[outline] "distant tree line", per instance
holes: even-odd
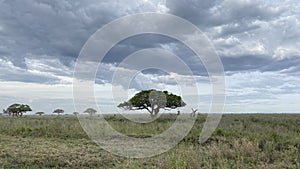
[[[17,117],[22,117],[23,115],[24,114],[29,111],[33,111],[32,110],[30,106],[25,104],[20,104],[16,103],[11,105],[6,109],[3,109],[3,114],[6,114],[10,116]],[[86,113],[92,116],[97,112],[96,110],[92,108],[88,108],[82,113]],[[58,115],[58,116],[64,113],[64,110],[62,109],[55,109],[53,112],[53,113]],[[34,114],[41,116],[45,114],[45,112],[39,111]],[[73,112],[74,115],[78,115],[80,113],[78,112]]]
[[[150,90],[145,90],[141,91],[134,96],[130,99],[129,100],[119,104],[118,107],[127,110],[147,110],[150,114],[152,118],[156,118],[158,114],[161,109],[168,110],[174,109],[185,106],[187,104],[182,100],[181,96],[178,96],[167,91],[160,91],[152,89]],[[18,104],[16,103],[11,105],[5,110],[3,110],[3,113],[12,116],[22,117],[25,112],[32,111],[32,110],[30,106],[25,104]],[[90,116],[92,116],[96,114],[97,110],[96,110],[92,108],[87,108],[83,113],[87,114]],[[54,109],[53,113],[58,115],[59,116],[64,113],[64,109]],[[192,111],[191,116],[194,117],[197,111],[197,110],[192,109]],[[36,112],[35,114],[40,116],[46,114],[43,112]],[[73,114],[77,116],[80,112],[73,112]],[[178,109],[177,114],[180,115],[180,111]]]

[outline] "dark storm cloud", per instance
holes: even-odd
[[[298,72],[297,66],[298,62],[283,55],[283,59],[273,59],[276,48],[286,45],[299,49],[299,27],[298,13],[288,7],[288,2],[272,3],[268,1],[230,0],[167,0],[165,4],[155,6],[149,2],[128,0],[119,2],[105,0],[105,1],[92,0],[84,1],[55,0],[51,1],[41,0],[26,0],[22,1],[12,0],[5,0],[0,5],[0,58],[12,62],[14,66],[27,70],[29,66],[25,58],[31,58],[39,60],[50,59],[58,59],[59,63],[50,67],[56,67],[60,71],[59,67],[63,65],[72,69],[80,50],[86,41],[97,29],[119,17],[138,12],[153,12],[165,5],[166,11],[170,13],[187,19],[204,31],[212,41],[218,39],[236,39],[236,42],[216,43],[214,44],[223,62],[226,71],[248,71],[252,70],[269,71],[280,71],[285,68],[287,72]],[[119,43],[110,51],[104,59],[105,64],[118,63],[130,54],[141,49],[157,47],[168,48],[186,62],[196,75],[207,75],[205,68],[198,57],[188,48],[172,39],[157,35],[146,35],[129,38]],[[70,73],[65,74],[43,69],[42,71],[48,72],[57,76],[71,76]],[[265,48],[257,53],[253,44],[261,44]],[[40,76],[32,75],[27,77],[37,82]],[[98,82],[103,83],[107,82],[104,77],[99,77]],[[8,72],[3,78],[9,78]],[[17,74],[12,75],[17,80]],[[46,81],[43,77],[40,81]],[[50,77],[50,81],[56,81]],[[20,81],[25,80],[20,77]]]
[[[299,64],[300,66],[300,58],[299,56],[291,58],[277,59],[271,58],[267,56],[261,56],[253,55],[255,56],[248,55],[250,56],[245,56],[232,58],[224,57],[221,59],[224,65],[225,71],[233,72],[246,71],[251,71],[272,72],[280,72],[287,74],[292,74],[300,71]]]
[[[288,55],[284,56],[284,59],[279,59],[275,56],[274,51],[281,46],[291,46],[298,49],[300,46],[298,42],[300,41],[299,32],[299,20],[295,19],[299,14],[292,5],[285,1],[280,3],[278,2],[261,1],[235,0],[201,0],[203,1],[189,0],[178,1],[172,0],[167,0],[166,6],[170,9],[169,12],[175,15],[185,18],[198,26],[215,42],[214,44],[223,62],[226,71],[250,71],[254,70],[265,71],[278,71],[282,69],[286,69],[299,63],[292,60],[294,59],[287,59]],[[225,42],[219,43],[220,37]]]
[[[17,81],[33,83],[57,84],[60,83],[71,83],[72,69],[68,67],[63,65],[59,60],[50,59],[44,60],[28,58],[25,59],[26,68],[19,67],[14,65],[11,60],[0,59],[0,80],[3,81]]]
[[[266,4],[256,0],[252,1],[236,0],[225,0],[221,1],[217,0],[179,0],[166,0],[166,6],[170,9],[170,13],[185,18],[193,23],[205,28],[213,26],[221,25],[231,23],[237,21],[242,21],[263,20],[267,20],[271,19],[276,16],[280,15],[285,8],[274,8],[270,7]]]
[[[292,73],[298,71],[299,71],[300,60],[300,56],[296,56],[296,57],[282,59],[280,60],[275,60],[272,62],[271,62],[262,69],[262,71],[281,71],[287,73]]]
[[[221,59],[224,65],[225,71],[242,71],[249,70],[247,71],[254,70],[259,70],[263,67],[267,65],[271,62],[272,62],[272,59],[268,59],[270,58],[263,56],[249,55],[247,56],[241,56],[232,58],[226,57],[222,57]]]
[[[10,69],[2,67],[1,69],[0,67],[1,72],[6,72],[4,73],[0,73],[0,80],[5,81],[18,81],[32,83],[38,83],[55,84],[60,82],[60,80],[59,79],[55,77],[33,74],[25,69],[19,69],[13,68],[15,69]]]
[[[166,0],[166,6],[170,9],[169,13],[173,14],[188,20],[195,24],[200,25],[205,25],[205,27],[213,25],[217,24],[212,21],[210,20],[211,14],[210,9],[216,5],[216,0],[204,0],[200,1],[192,0]]]
[[[123,40],[114,46],[107,54],[104,58],[103,62],[109,63],[120,62],[129,55],[139,50],[147,48],[157,48],[159,47],[163,44],[167,44],[172,43],[177,41],[171,38],[162,35],[152,34],[143,34],[141,35],[134,36]]]
[[[23,56],[28,53],[35,55],[47,55],[54,56],[58,58],[63,57],[71,57],[76,58],[82,46],[90,35],[98,29],[99,27],[117,17],[117,12],[109,9],[107,2],[99,3],[99,6],[96,5],[94,0],[94,6],[90,5],[88,1],[85,2],[81,1],[48,1],[28,0],[22,1],[8,0],[10,1],[5,1],[0,4],[0,25],[4,28],[0,33],[1,39],[5,39],[5,41],[0,42],[0,46],[6,46],[7,50],[1,50],[5,54],[11,59],[15,65],[20,66],[20,62],[24,62]]]
[[[169,52],[173,52],[179,58],[188,66],[195,75],[207,75],[207,72],[200,58],[188,47],[182,43],[174,39],[165,36],[152,34],[145,34],[133,37],[124,40],[113,47],[107,54],[103,59],[104,63],[118,63],[123,61],[127,57],[131,54],[140,50],[147,48],[163,48],[164,44],[171,48],[164,50],[169,50]],[[173,70],[178,66],[173,64],[172,60],[167,59],[172,59],[165,56],[165,60],[157,60],[157,62],[169,62],[169,70]],[[148,70],[143,73],[163,74],[156,70]],[[140,62],[136,61],[135,64],[142,65],[148,61],[142,60]],[[151,58],[156,59],[150,54],[147,55],[152,62]],[[181,72],[182,75],[187,73]],[[155,66],[157,65],[152,65]]]

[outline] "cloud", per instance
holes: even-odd
[[[33,109],[34,112],[39,111],[44,111],[47,113],[51,113],[56,108],[61,108],[66,109],[68,113],[72,113],[73,102],[72,97],[72,89],[71,85],[56,85],[44,84],[29,82],[1,82],[1,89],[0,98],[10,98],[8,99],[1,99],[0,104],[4,107],[2,108],[7,108],[10,104],[17,103],[29,104]]]
[[[296,28],[298,28],[300,26],[299,13],[293,13],[293,14],[286,16],[279,17],[279,18],[271,22],[271,26],[273,26],[280,30],[280,34],[279,35],[283,42],[289,43],[292,42],[297,42],[297,38],[298,40],[300,36],[300,30]],[[277,34],[276,36],[278,36]]]
[[[298,109],[292,98],[296,101],[299,96],[298,81],[300,74],[300,30],[299,12],[300,4],[297,0],[282,1],[218,0],[206,0],[202,1],[190,0],[177,0],[133,1],[129,0],[121,1],[98,0],[78,1],[59,1],[29,0],[25,1],[9,0],[0,1],[0,69],[1,97],[4,106],[14,101],[23,102],[32,101],[33,106],[40,110],[44,106],[48,111],[56,105],[60,107],[66,106],[68,110],[72,112],[70,86],[73,80],[73,70],[76,64],[76,60],[82,47],[89,37],[99,28],[119,17],[142,12],[152,12],[167,13],[182,17],[193,23],[203,31],[211,41],[221,59],[225,69],[227,77],[229,96],[229,102],[228,111],[233,110],[237,111],[246,109],[253,110],[257,108],[265,111],[269,110]],[[148,53],[147,59],[141,60],[137,59],[134,66],[119,65],[126,57],[135,52],[148,48],[159,48],[177,55],[192,71],[194,77],[201,87],[208,91],[208,74],[200,58],[193,53],[189,48],[173,39],[159,35],[146,34],[128,38],[116,45],[108,52],[100,66],[96,75],[96,84],[103,89],[102,94],[110,90],[108,86],[112,81],[113,73],[119,69],[128,74],[133,73],[144,62],[150,62],[152,53]],[[131,82],[131,94],[139,90],[150,88],[167,89],[178,92],[176,77],[185,82],[186,86],[190,86],[193,82],[190,77],[174,62],[174,57],[169,57],[163,53],[157,53],[164,57],[158,60],[159,64],[167,62],[167,72],[150,69],[138,73]],[[95,75],[90,75],[89,68],[98,69],[92,60],[80,69],[87,70],[81,77],[91,78]],[[166,30],[175,30],[173,25],[166,21],[158,20],[158,24],[163,25]],[[192,101],[198,97],[189,92],[187,100]],[[185,29],[185,38],[193,38],[190,31]],[[111,105],[109,98],[100,97],[104,103]],[[205,93],[204,100],[208,103],[210,93]],[[121,27],[119,31],[132,29],[128,27]],[[7,88],[10,84],[17,92],[13,92],[13,88]],[[35,90],[43,90],[44,92],[35,92]],[[49,96],[49,98],[42,97],[42,95]],[[45,93],[49,88],[49,94]],[[61,86],[68,86],[67,89]]]
[[[264,2],[255,0],[254,1],[244,0],[222,0],[224,1],[210,0],[201,1],[189,0],[181,1],[167,0],[166,5],[170,10],[169,12],[175,15],[185,18],[193,23],[205,28],[208,27],[222,25],[232,23],[236,21],[242,21],[265,20],[269,20],[281,14],[285,10],[287,9],[287,6],[276,6],[269,3]]]
[[[147,67],[144,69],[138,69],[138,67],[131,67],[135,65],[119,65],[113,64],[101,63],[97,72],[96,77],[96,83],[101,84],[111,83],[114,85],[119,85],[126,89],[128,88],[138,90],[144,90],[153,88],[154,89],[164,90],[171,86],[176,86],[179,84],[183,84],[189,86],[193,85],[196,83],[209,83],[209,79],[205,74],[204,76],[189,74],[181,74],[180,71],[176,73],[175,69],[169,69],[171,70],[165,69],[165,70],[157,68],[158,69],[150,69]],[[172,64],[169,66],[174,67]],[[127,66],[129,67],[122,67]]]
[[[169,12],[184,18],[199,26],[208,36],[212,41],[215,46],[217,51],[223,62],[226,71],[251,71],[256,69],[263,71],[276,71],[279,69],[272,66],[293,64],[287,59],[283,61],[278,58],[296,56],[298,52],[300,38],[299,33],[299,12],[296,10],[299,5],[296,1],[286,1],[280,2],[237,0],[209,1],[174,1],[170,0],[165,4],[170,10]]]
[[[107,1],[97,1],[93,0],[85,1],[55,1],[29,0],[20,2],[13,0],[11,1],[3,1],[0,5],[0,25],[1,29],[0,34],[0,38],[5,40],[0,42],[0,55],[9,57],[15,66],[21,67],[25,66],[23,57],[27,54],[38,55],[46,55],[61,59],[65,57],[70,57],[74,59],[78,56],[80,50],[85,42],[89,37],[93,33],[103,25],[121,16],[140,11],[162,11],[166,10],[160,1],[157,3],[138,1],[133,2],[129,1],[122,1],[122,3]]]
[[[290,47],[285,47],[279,46],[279,48],[278,46],[274,52],[274,56],[273,57],[281,60],[284,59],[289,59],[295,57],[300,57],[300,52],[299,48],[295,48],[294,46]]]
[[[2,59],[0,59],[0,77],[1,81],[16,81],[34,83],[45,83],[49,84],[68,83],[72,83],[72,69],[63,65],[59,60],[39,60],[35,59],[25,58],[24,61],[25,59],[26,68],[21,68],[16,66],[10,61]]]
[[[226,77],[227,87],[227,97],[226,106],[227,111],[233,111],[231,110],[239,111],[272,112],[272,110],[276,112],[280,112],[289,111],[294,112],[299,111],[299,106],[292,100],[299,97],[298,93],[300,92],[299,83],[299,77],[288,76],[279,72],[257,72],[251,72],[237,73]],[[292,99],[287,97],[293,95]]]
[[[256,40],[250,41],[243,41],[235,37],[232,36],[228,38],[219,38],[214,40],[214,43],[217,49],[217,51],[220,56],[227,57],[239,57],[247,55],[259,56],[264,55],[268,55],[268,52],[265,46],[260,42]]]
[[[236,73],[226,77],[227,91],[226,112],[247,112],[251,111],[258,112],[282,112],[287,111],[294,112],[300,110],[297,102],[296,101],[299,96],[300,89],[298,84],[300,83],[299,78],[283,75],[285,74],[270,72],[246,72]],[[0,103],[5,108],[10,105],[12,100],[19,103],[29,104],[33,107],[34,111],[43,111],[51,113],[56,108],[61,108],[65,109],[67,113],[71,113],[75,111],[73,105],[73,92],[71,84],[54,85],[34,83],[14,82],[0,82],[1,86],[1,98],[7,98],[1,100]],[[149,77],[149,79],[143,79],[143,83],[146,80],[153,80],[153,82],[163,82],[164,88],[176,94],[182,94],[189,107],[195,107],[200,106],[199,109],[202,112],[208,112],[209,110],[211,98],[211,87],[209,83],[199,83],[197,87],[199,91],[194,91],[187,86],[179,86],[165,83],[167,77],[154,77],[150,74],[144,76]],[[108,83],[106,84],[95,84],[95,96],[100,108],[101,112],[110,113],[114,113],[117,111],[116,106],[118,103],[126,100],[134,95],[139,90],[133,89],[127,90],[120,86],[112,86]],[[94,105],[91,103],[86,104],[78,111],[82,111],[89,106]],[[85,98],[86,88],[81,88],[82,90],[81,97]],[[182,87],[188,92],[182,93]],[[114,91],[114,95],[110,95],[112,91]],[[144,74],[140,74],[143,78]]]
[[[103,1],[99,2],[94,0],[73,2],[63,1],[53,1],[49,2],[38,0],[29,0],[24,2],[12,1],[3,1],[0,6],[0,38],[2,39],[0,43],[0,58],[5,58],[12,62],[14,66],[24,68],[27,66],[25,58],[29,55],[33,56],[37,59],[59,59],[62,64],[71,67],[83,45],[92,33],[102,26],[119,17],[140,12],[167,12],[185,18],[200,27],[212,40],[220,56],[233,58],[232,62],[235,62],[234,58],[239,57],[253,57],[253,61],[257,56],[272,57],[278,47],[287,45],[296,48],[295,43],[299,42],[299,21],[298,19],[299,13],[295,10],[297,5],[284,2],[268,2],[243,0],[203,1],[176,1],[172,0],[162,1],[125,1],[119,2]],[[127,39],[114,47],[106,56],[103,62],[112,63],[117,63],[130,54],[141,49],[152,47],[169,46],[171,50],[186,60],[194,72],[203,75],[206,73],[202,65],[193,63],[199,63],[201,62],[193,57],[193,53],[177,42],[169,38],[155,35],[144,35]],[[168,29],[172,29],[171,25],[164,23]],[[228,65],[224,64],[225,68],[234,66],[232,64]],[[245,70],[254,66],[245,65]],[[230,68],[227,70],[240,69],[239,65],[237,68]]]
[[[216,26],[213,28],[218,36],[224,37],[233,35],[247,32],[255,30],[260,28],[260,24],[256,22],[247,21],[241,20],[243,21],[230,23],[229,24],[225,24],[220,26]]]

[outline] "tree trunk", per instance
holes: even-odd
[[[154,110],[155,116],[156,117],[157,116],[159,112],[159,108],[157,108]]]
[[[150,114],[152,119],[157,117],[159,110],[159,108],[153,109],[155,108],[151,109]]]

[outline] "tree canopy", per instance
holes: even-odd
[[[10,115],[17,116],[21,116],[28,111],[32,111],[31,107],[28,105],[22,104],[18,104],[16,103],[11,105],[5,110],[3,110],[4,113],[8,113]]]
[[[91,116],[95,114],[97,111],[96,110],[92,108],[90,108],[86,109],[83,113],[87,113]]]
[[[46,113],[42,112],[36,112],[35,114],[40,116]]]
[[[128,101],[119,104],[118,107],[127,110],[141,110],[146,109],[150,114],[152,118],[156,117],[161,109],[171,110],[172,109],[176,109],[176,108],[185,106],[186,104],[182,99],[181,97],[173,94],[167,91],[159,91],[152,89],[150,90],[145,90],[141,91],[138,93]]]
[[[56,111],[55,109],[53,113],[60,115],[60,114],[64,113],[64,110],[62,109],[56,109]]]

